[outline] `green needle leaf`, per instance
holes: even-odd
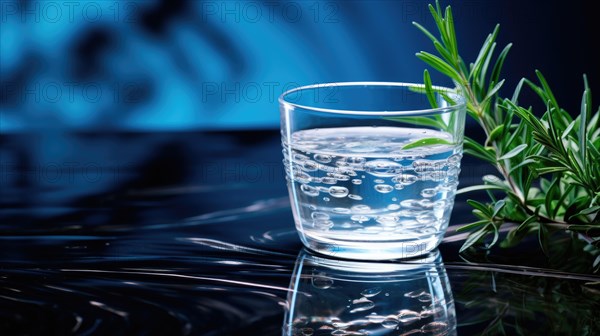
[[[494,208],[493,212],[492,217],[496,217],[502,209],[506,204],[504,200],[501,200],[495,203]]]
[[[488,143],[490,143],[494,141],[499,138],[502,133],[503,133],[505,128],[504,125],[499,125],[491,132],[488,138]]]
[[[456,195],[462,194],[474,191],[485,190],[501,190],[505,189],[495,185],[474,185],[476,186],[471,186],[463,188],[457,190]]]
[[[498,57],[494,66],[492,72],[490,79],[490,86],[496,83],[498,83],[501,70],[503,66],[506,57],[509,51],[512,46],[512,43],[509,43],[502,51]]]
[[[580,211],[578,215],[587,215],[600,211],[600,206],[596,206]]]
[[[477,231],[469,235],[462,247],[460,248],[459,253],[463,252],[473,245],[474,244],[481,240],[482,238],[488,234],[487,226],[491,225],[493,224],[488,224]]]
[[[460,232],[470,230],[482,225],[490,223],[489,222],[489,220],[480,220],[469,224],[467,224],[455,230],[458,232]]]
[[[459,82],[461,81],[460,76],[454,68],[435,55],[423,51],[416,54],[417,57],[425,62],[437,70],[443,73],[453,79]]]
[[[565,139],[571,131],[573,128],[575,124],[576,120],[573,120],[564,131],[561,136],[561,139]]]
[[[412,22],[412,24],[424,33],[427,37],[431,39],[432,42],[439,42],[435,36],[428,31],[428,30],[418,23],[416,22]]]
[[[521,152],[527,148],[529,146],[526,144],[521,144],[499,158],[499,160],[503,160],[512,158],[516,156]]]
[[[401,148],[404,150],[422,147],[424,146],[441,145],[452,145],[453,143],[443,139],[439,138],[422,138],[406,145]]]
[[[427,69],[425,69],[424,72],[424,81],[426,94],[430,104],[433,108],[438,108],[438,106],[432,86],[431,78]]]
[[[491,210],[484,204],[474,200],[469,199],[469,200],[466,202],[474,208],[480,211],[484,214],[489,217],[491,217]]]

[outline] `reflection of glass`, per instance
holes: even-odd
[[[291,336],[332,335],[456,335],[456,320],[454,303],[447,275],[439,251],[435,250],[421,257],[398,263],[361,262],[331,259],[313,255],[303,251],[299,255],[291,282],[287,308],[283,330],[283,334]]]

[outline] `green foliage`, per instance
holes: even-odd
[[[446,140],[438,138],[423,138],[408,144],[403,147],[404,150],[416,148],[425,146],[440,145],[448,145],[452,144],[452,143]]]
[[[472,334],[488,335],[598,335],[600,331],[600,321],[597,316],[600,305],[600,283],[593,283],[586,279],[576,280],[577,274],[538,269],[505,270],[500,267],[499,271],[485,272],[470,271],[462,277],[454,275],[453,292],[457,307],[466,312],[459,320],[458,328],[465,327]],[[545,276],[531,276],[531,274],[542,274]]]
[[[519,82],[511,98],[502,98],[499,93],[505,81],[500,78],[502,67],[512,45],[508,45],[494,58],[499,25],[486,38],[475,61],[467,65],[459,54],[452,13],[450,6],[443,11],[437,1],[436,6],[428,5],[440,36],[437,37],[418,23],[413,24],[432,41],[438,55],[422,51],[415,55],[433,68],[452,79],[460,93],[466,97],[468,114],[478,122],[488,139],[482,144],[466,137],[464,145],[464,152],[495,165],[500,177],[484,176],[482,185],[465,188],[462,192],[485,189],[491,197],[487,204],[469,201],[478,220],[461,228],[472,232],[460,251],[464,251],[485,241],[488,248],[497,242],[499,229],[506,222],[518,223],[499,244],[504,247],[515,246],[528,234],[537,234],[541,250],[548,254],[548,243],[551,235],[558,231],[570,232],[572,239],[585,238],[589,244],[586,251],[597,257],[592,266],[597,273],[600,269],[600,175],[600,108],[593,114],[591,92],[584,74],[584,90],[579,117],[574,119],[559,105],[547,81],[540,72],[536,71],[537,83],[525,78]],[[531,89],[547,106],[541,118],[537,116],[532,109],[520,106],[518,100],[521,90],[525,87]],[[425,70],[424,87],[432,106],[436,107],[429,73]]]

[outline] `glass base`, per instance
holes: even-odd
[[[374,261],[379,260],[406,259],[424,255],[435,249],[443,239],[443,233],[425,238],[402,241],[352,241],[334,240],[320,236],[316,236],[306,232],[300,234],[300,238],[306,247],[315,252],[336,258],[359,260],[370,260]]]

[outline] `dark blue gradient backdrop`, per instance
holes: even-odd
[[[300,85],[336,81],[421,81],[424,64],[413,55],[419,50],[432,50],[429,40],[410,24],[415,20],[433,29],[426,1],[186,1],[174,0],[152,1],[2,1],[0,8],[0,73],[1,77],[0,131],[9,133],[32,129],[177,131],[182,130],[278,128],[277,96],[287,89]],[[532,77],[535,67],[544,71],[566,109],[577,110],[582,90],[581,74],[587,71],[594,89],[600,81],[597,58],[591,49],[597,38],[591,9],[578,2],[460,1],[450,2],[454,9],[460,46],[466,59],[472,61],[486,36],[497,22],[501,24],[500,44],[515,43],[506,65],[505,76],[508,80],[504,92],[509,95],[517,81],[524,76]],[[445,77],[435,76],[437,84],[449,84]]]

